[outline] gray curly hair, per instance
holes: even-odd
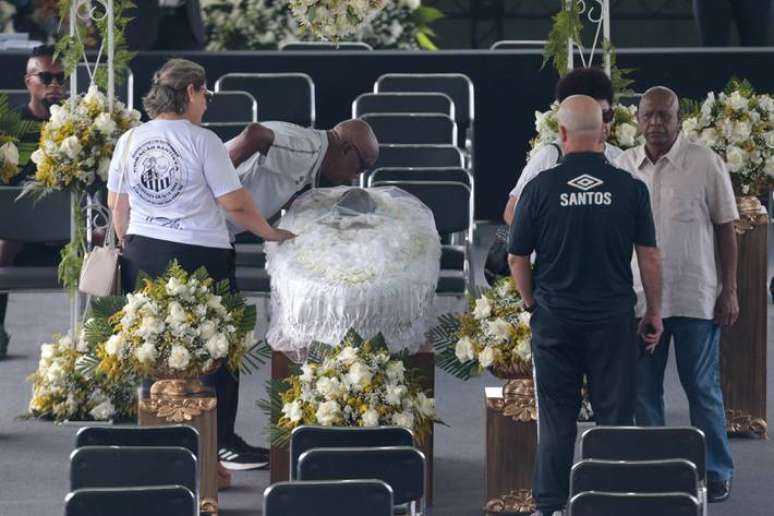
[[[188,100],[186,88],[191,83],[197,90],[206,84],[206,76],[204,68],[200,65],[189,60],[176,58],[168,60],[154,75],[150,91],[143,99],[143,107],[152,119],[163,113],[183,114],[187,108]]]

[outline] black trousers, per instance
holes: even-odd
[[[121,261],[122,284],[127,292],[133,292],[140,270],[153,277],[161,276],[172,260],[176,258],[185,271],[192,272],[204,266],[215,282],[229,278],[232,290],[236,291],[234,253],[233,249],[222,249],[182,244],[135,235],[127,235],[124,240],[124,246]],[[238,404],[239,386],[239,372],[233,372],[222,366],[216,373],[203,377],[203,383],[215,388],[218,397],[217,412],[217,427],[219,448],[230,441],[234,435],[234,428]]]
[[[635,393],[635,374],[639,343],[633,314],[600,323],[573,323],[555,316],[544,308],[538,307],[531,319],[533,357],[535,368],[539,415],[538,422],[538,449],[533,491],[538,509],[548,514],[565,506],[569,492],[569,479],[577,431],[577,420],[581,404],[582,375],[587,374],[589,393],[597,424],[608,425],[631,425],[633,420]]]
[[[765,46],[767,42],[767,33],[771,20],[770,15],[772,0],[693,0],[693,7],[699,30],[702,46],[728,46],[731,20],[735,21],[739,31],[741,46]]]

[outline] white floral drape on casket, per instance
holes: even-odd
[[[415,197],[397,188],[387,187],[364,190],[351,187],[312,190],[299,197],[278,225],[295,233],[298,238],[279,244],[269,242],[266,246],[268,272],[271,276],[272,315],[266,339],[275,351],[283,351],[296,360],[303,359],[305,350],[313,341],[336,345],[351,327],[367,340],[381,331],[392,351],[406,350],[416,352],[424,340],[425,316],[432,303],[439,272],[441,250],[432,212]]]

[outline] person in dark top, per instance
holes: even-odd
[[[609,164],[604,157],[600,136],[603,122],[601,108],[593,98],[575,94],[561,103],[559,114],[561,142],[565,155],[560,164],[533,179],[526,187],[517,205],[509,240],[509,265],[526,310],[531,313],[532,344],[539,412],[539,442],[533,492],[539,514],[550,516],[565,507],[577,428],[576,423],[581,403],[581,383],[586,374],[597,424],[632,425],[634,407],[634,375],[640,346],[634,313],[636,298],[633,288],[631,261],[636,248],[648,307],[638,329],[648,350],[657,343],[662,329],[660,259],[647,186],[632,175]],[[531,271],[530,254],[536,253],[535,268]]]
[[[30,99],[27,104],[15,107],[25,120],[44,122],[50,118],[49,108],[60,101],[63,96],[64,73],[61,61],[53,59],[55,48],[51,46],[41,46],[35,48],[28,60],[24,80],[26,88],[30,93]],[[61,244],[31,244],[25,245],[14,241],[0,240],[0,266],[21,265],[57,266]],[[0,358],[5,356],[10,338],[4,326],[8,299],[8,294],[0,294]],[[22,166],[21,172],[10,181],[10,186],[18,186],[34,177],[36,170],[35,164],[31,160]],[[22,136],[22,142],[36,144],[41,136],[38,130]]]

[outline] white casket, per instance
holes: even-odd
[[[314,341],[336,345],[351,327],[366,339],[382,333],[392,351],[407,350],[414,354],[424,342],[425,318],[431,307],[439,274],[441,247],[432,212],[414,196],[394,187],[363,189],[349,187],[311,190],[299,197],[280,221],[279,226],[295,233],[297,237],[281,244],[271,243],[266,244],[267,268],[271,278],[271,300],[272,310],[267,339],[274,351],[282,351],[295,360],[303,360],[307,347]]]

